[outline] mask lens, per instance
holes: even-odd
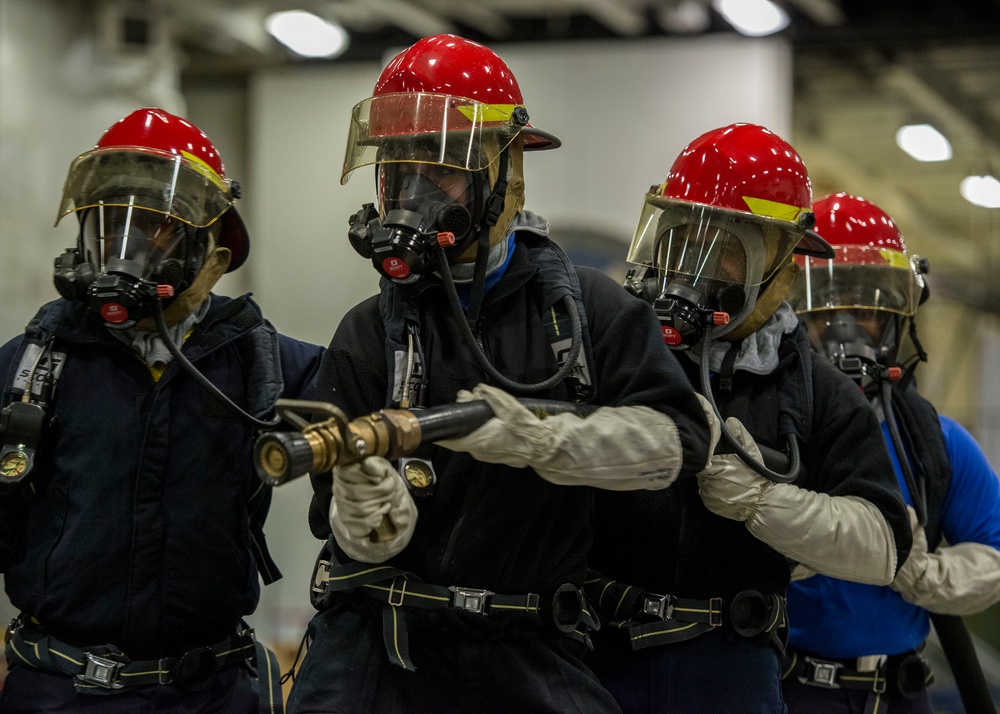
[[[184,224],[167,215],[130,206],[101,206],[87,209],[82,226],[83,243],[86,258],[98,273],[106,272],[109,261],[116,259],[128,261],[136,266],[142,279],[149,278],[164,259],[182,257],[187,230]]]
[[[422,208],[430,204],[456,204],[469,208],[472,198],[472,173],[449,166],[431,164],[406,163],[381,165],[378,172],[379,181],[377,187],[382,217],[392,210],[403,209],[420,212]]]

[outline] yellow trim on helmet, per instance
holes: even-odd
[[[491,122],[504,122],[509,121],[512,114],[517,105],[511,104],[504,104],[496,105],[482,104],[478,102],[474,104],[457,106],[456,109],[470,121]]]
[[[911,269],[912,267],[909,260],[905,254],[899,251],[885,248],[879,248],[878,252],[890,267],[906,269]]]
[[[799,207],[765,199],[743,196],[743,199],[753,214],[765,216],[776,219],[797,223],[800,215],[804,212],[808,212],[812,209]]]
[[[225,193],[227,190],[224,181],[214,169],[201,158],[189,152],[182,149],[180,152],[181,156],[193,164],[193,168],[204,174],[210,181],[216,185]]]

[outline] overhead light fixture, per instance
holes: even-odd
[[[896,133],[896,143],[904,151],[916,160],[924,162],[946,161],[952,158],[952,148],[946,137],[930,124],[923,123],[902,126]]]
[[[991,175],[970,175],[961,180],[960,187],[960,192],[963,198],[975,205],[987,208],[1000,208],[1000,180]]]
[[[769,0],[712,0],[712,7],[731,25],[741,34],[754,37],[765,36],[778,32],[789,25],[789,17],[784,10]]]
[[[343,54],[349,43],[349,38],[344,28],[337,24],[332,23],[306,11],[295,10],[274,13],[267,17],[265,24],[267,31],[278,41],[300,56],[311,58],[330,58]]]

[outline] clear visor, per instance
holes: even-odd
[[[346,183],[354,169],[377,163],[417,162],[434,164],[472,171],[482,171],[498,159],[502,150],[516,138],[523,128],[513,118],[514,105],[490,105],[464,98],[447,95],[412,92],[405,92],[372,97],[361,102],[353,108],[341,183]]]
[[[626,260],[634,264],[648,266],[665,273],[667,279],[685,275],[686,281],[696,287],[707,281],[738,285],[748,288],[762,284],[786,261],[801,238],[801,231],[782,221],[745,214],[704,205],[667,199],[651,191],[646,197],[641,216]]]
[[[835,309],[857,309],[896,313],[909,317],[915,315],[923,285],[923,279],[902,252],[867,246],[834,246],[835,257],[831,259],[803,257],[804,269],[796,282],[789,301],[798,313]]]
[[[157,265],[169,258],[183,258],[189,229],[185,223],[162,213],[143,209],[134,204],[126,206],[114,203],[89,208],[84,212],[81,228],[85,257],[98,273],[105,273],[109,262],[114,259],[129,261],[137,268],[139,276],[145,279],[152,275]],[[120,197],[116,201],[127,202],[130,198]]]
[[[457,204],[472,209],[473,201],[473,173],[450,166],[413,163],[400,163],[379,166],[377,173],[377,188],[382,218],[391,210],[402,209],[417,211],[430,204]]]
[[[154,211],[197,228],[208,227],[233,205],[229,180],[221,177],[197,157],[132,146],[127,150],[117,147],[88,152],[75,159],[69,170],[56,223],[67,214],[96,206],[122,205]]]

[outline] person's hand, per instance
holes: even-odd
[[[746,521],[752,516],[765,491],[773,484],[759,475],[749,467],[735,454],[715,454],[711,458],[707,467],[697,475],[700,496],[707,509],[719,516],[738,521]],[[726,426],[743,448],[758,462],[762,462],[761,452],[753,438],[741,423],[734,416],[726,419]]]
[[[677,426],[669,416],[646,406],[601,407],[583,418],[569,412],[537,415],[522,404],[512,395],[492,386],[480,384],[471,392],[460,391],[456,401],[484,400],[495,415],[468,435],[435,442],[444,448],[469,454],[479,461],[501,464],[517,468],[531,467],[543,479],[559,485],[590,486],[611,490],[661,489],[669,486],[680,472],[683,462],[683,451]]]
[[[402,478],[390,462],[380,456],[370,456],[358,463],[333,467],[333,495],[330,508],[330,526],[338,544],[351,557],[362,562],[382,562],[401,551],[409,542],[416,524],[416,507]]]
[[[776,483],[759,475],[734,454],[715,454],[711,459],[708,467],[697,475],[700,496],[707,509],[716,515],[744,523],[752,535],[778,552],[811,571],[851,581],[882,585],[891,582],[895,569],[895,544],[892,532],[881,513],[872,503],[855,496],[835,497],[787,483]],[[731,417],[726,422],[727,427],[746,452],[758,463],[762,463],[761,452],[753,438],[739,421]]]
[[[977,613],[1000,601],[1000,551],[988,544],[968,542],[942,546],[929,553],[925,529],[920,526],[915,511],[907,505],[913,537],[913,543],[909,555],[900,568],[891,586],[907,601],[934,613],[954,615],[969,615]]]

